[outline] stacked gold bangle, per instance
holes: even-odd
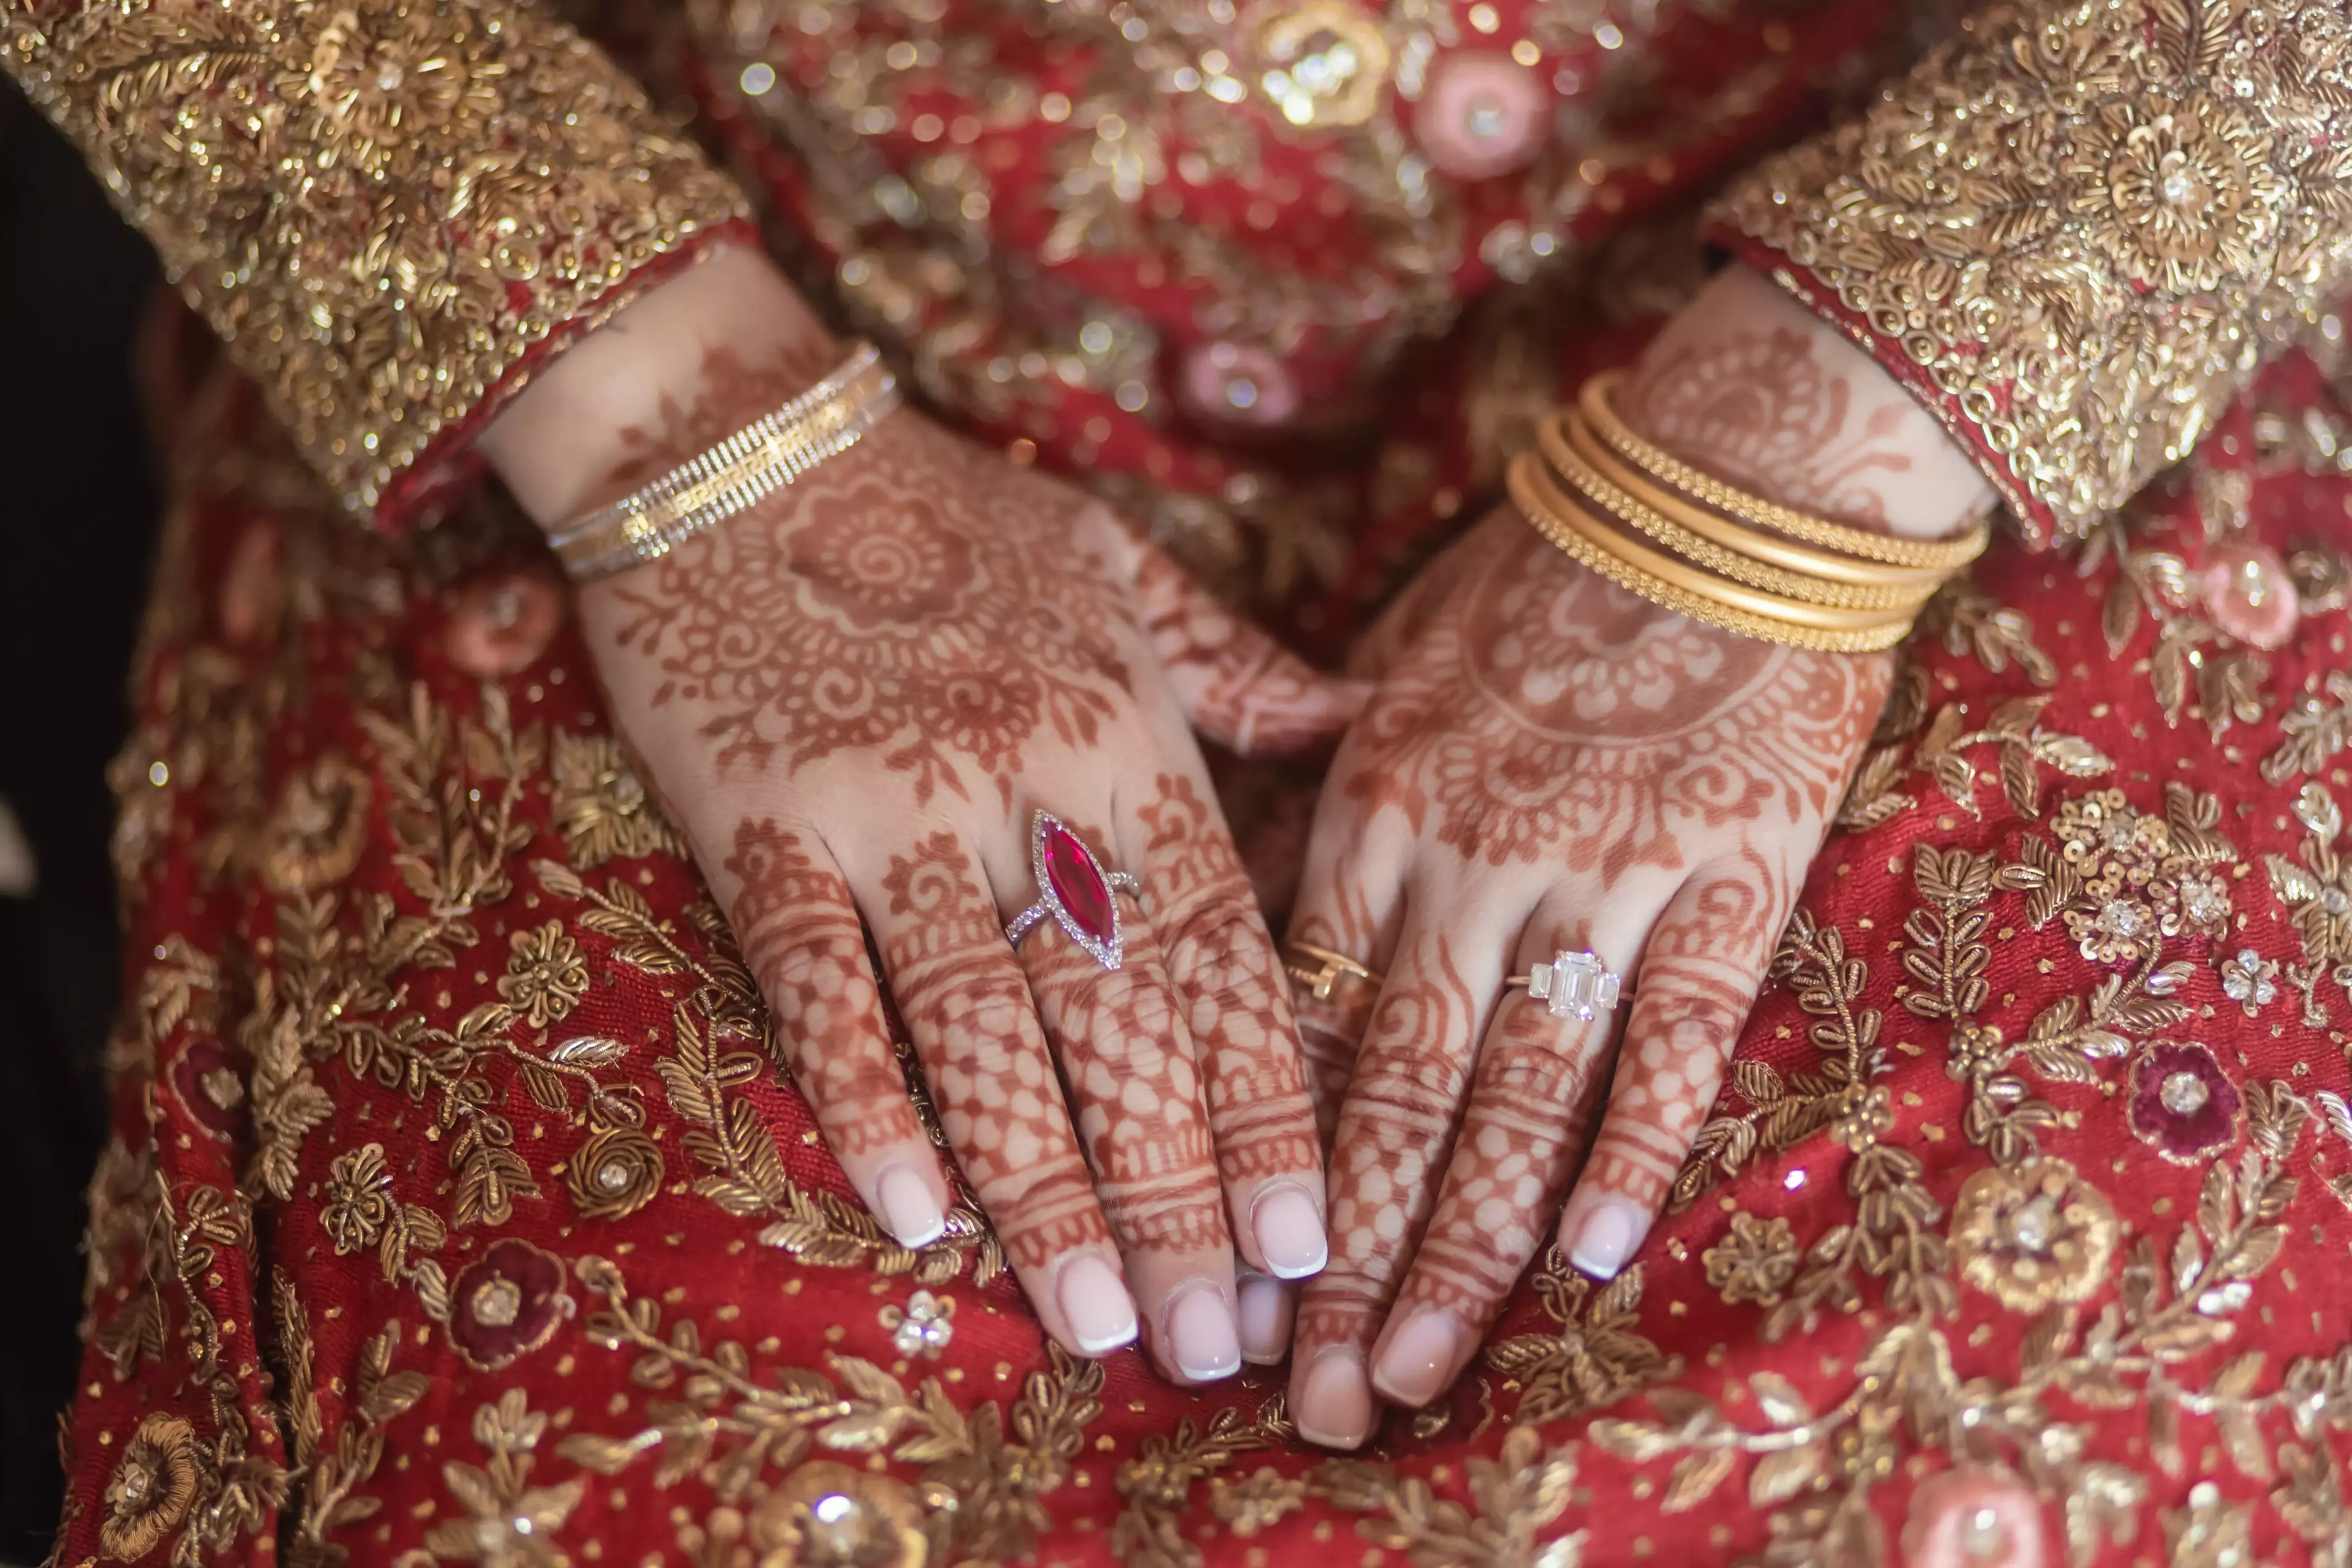
[[[642,489],[563,529],[550,540],[558,559],[575,581],[592,581],[666,554],[688,537],[729,520],[856,443],[899,403],[895,379],[872,344],[860,342],[843,363],[808,391]]]
[[[1612,399],[1619,376],[1611,372],[1590,379],[1573,407],[1560,409],[1540,426],[1538,450],[1521,453],[1509,470],[1510,493],[1535,527],[1561,550],[1619,585],[1695,619],[1745,636],[1823,651],[1863,652],[1891,647],[1907,634],[1919,611],[1945,581],[1981,552],[1990,536],[1988,524],[1949,541],[1916,542],[1868,532],[1767,501],[1687,465],[1634,434],[1616,414]]]

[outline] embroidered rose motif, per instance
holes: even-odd
[[[568,1184],[574,1206],[585,1217],[607,1220],[624,1218],[647,1205],[658,1193],[665,1171],[663,1157],[652,1139],[633,1128],[614,1128],[598,1131],[583,1143],[569,1164]]]
[[[525,572],[508,574],[464,588],[453,607],[444,643],[451,660],[468,673],[488,679],[502,679],[527,668],[541,656],[561,625],[565,605],[562,589],[539,573]]]
[[[502,110],[499,83],[507,68],[494,58],[469,58],[476,49],[488,55],[480,37],[453,24],[459,12],[390,0],[360,0],[352,5],[318,7],[313,16],[320,25],[303,40],[302,64],[281,76],[280,88],[290,99],[316,103],[337,133],[332,139],[342,160],[369,174],[401,166],[431,135],[464,117],[490,119]]]
[[[555,1257],[520,1239],[506,1238],[492,1245],[481,1258],[460,1271],[450,1286],[451,1314],[447,1326],[450,1340],[472,1366],[494,1371],[542,1346],[576,1308],[572,1298],[565,1291],[562,1264]]]
[[[1749,1302],[1769,1306],[1778,1302],[1780,1293],[1793,1278],[1801,1257],[1789,1223],[1783,1216],[1763,1221],[1744,1211],[1732,1215],[1729,1232],[1723,1240],[1701,1253],[1709,1285],[1717,1289],[1727,1305]]]
[[[804,1568],[916,1568],[927,1559],[919,1507],[911,1488],[891,1477],[856,1470],[829,1460],[803,1463],[750,1510],[750,1536],[762,1562]]]
[[[533,1027],[543,1027],[567,1015],[587,991],[588,973],[578,942],[565,931],[561,921],[552,919],[538,928],[515,931],[511,937],[508,973],[498,982],[499,994],[527,1016]]]
[[[2244,948],[2221,964],[2222,990],[2229,998],[2239,1003],[2245,1016],[2255,1017],[2261,1009],[2277,999],[2276,979],[2280,967],[2276,961],[2264,960],[2255,949]]]
[[[2242,1098],[2208,1048],[2199,1043],[2152,1043],[2131,1068],[2126,1119],[2132,1131],[2170,1162],[2201,1165],[2212,1154],[2234,1142]]]
[[[372,1142],[337,1157],[331,1166],[320,1218],[340,1257],[374,1246],[394,1216],[395,1206],[391,1194],[392,1181],[382,1143]]]
[[[2028,1485],[2006,1468],[1970,1465],[1938,1474],[1921,1483],[1913,1496],[1902,1539],[1906,1568],[2042,1568],[2047,1560],[2040,1501]]]
[[[2200,601],[2208,616],[2223,633],[2264,650],[2280,647],[2292,637],[2302,616],[2297,589],[2285,563],[2267,546],[2248,540],[2221,544],[2210,552],[2196,581]]]
[[[204,1036],[186,1040],[172,1060],[168,1076],[174,1098],[205,1133],[216,1142],[227,1142],[237,1134],[246,1116],[247,1093],[244,1071],[219,1041]]]
[[[2119,1226],[2112,1206],[2063,1160],[2044,1156],[2010,1169],[1995,1168],[1978,1173],[1964,1184],[1955,1205],[1951,1239],[1964,1280],[2015,1311],[2036,1311],[2054,1302],[2084,1300],[2098,1288],[2117,1239]]]
[[[2078,183],[2071,205],[2090,219],[2091,245],[2133,281],[2175,293],[2218,288],[2226,278],[2263,284],[2271,273],[2285,187],[2273,173],[2271,138],[2239,110],[2194,89],[2180,98],[2152,93],[2143,100],[2120,99],[2080,123],[2065,174]]]
[[[192,1425],[179,1416],[152,1412],[142,1418],[126,1446],[103,1494],[109,1515],[100,1526],[100,1554],[108,1559],[129,1562],[146,1556],[186,1520],[194,1506],[198,1488],[196,1444]]]
[[[322,754],[289,782],[276,805],[267,833],[269,847],[262,868],[264,879],[273,890],[289,893],[329,886],[342,881],[355,868],[365,846],[373,786],[368,776],[341,753]]]

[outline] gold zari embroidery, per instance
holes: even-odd
[[[496,0],[264,0],[223,6],[182,0],[9,0],[7,63],[17,82],[71,136],[331,483],[352,507],[372,509],[438,434],[464,423],[553,331],[616,310],[640,268],[740,212],[740,198],[603,54],[530,6]]]
[[[2064,533],[2080,534],[2196,443],[2260,358],[2262,322],[2293,323],[2315,311],[2352,263],[2352,163],[2341,151],[2352,121],[2352,23],[2329,5],[2078,0],[1994,6],[1895,86],[1862,118],[1770,161],[1736,185],[1717,210],[1719,219],[1811,272],[1845,310],[1923,371],[1964,440],[1994,455],[1991,477],[2020,513],[2045,509]]]

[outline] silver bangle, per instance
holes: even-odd
[[[560,562],[575,582],[593,581],[665,555],[685,540],[737,515],[856,444],[900,403],[895,378],[872,343],[860,342],[843,363],[809,390],[659,479],[558,531],[549,541]]]

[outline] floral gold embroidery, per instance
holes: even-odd
[[[450,1284],[450,1312],[446,1327],[451,1341],[470,1363],[483,1370],[498,1370],[545,1344],[562,1322],[572,1316],[577,1306],[566,1289],[562,1261],[525,1241],[510,1237],[493,1243],[479,1258],[458,1272]]]
[[[1829,295],[1861,329],[1895,342],[2020,516],[2079,535],[2194,445],[2237,388],[2255,353],[2254,321],[2294,318],[2330,297],[2352,258],[2352,172],[2336,155],[2352,103],[2342,86],[2352,31],[2336,7],[2311,3],[2260,7],[2145,0],[2030,0],[1994,6],[1928,57],[1858,120],[1765,163],[1718,205],[1717,217],[1809,275],[1784,281]]]
[[[2174,1163],[2200,1164],[2235,1142],[2243,1099],[2208,1048],[2200,1043],[2154,1042],[2135,1060],[2127,1084],[2126,1121],[2134,1134]]]
[[[2006,1169],[1999,1167],[1977,1173],[1963,1185],[1953,1212],[1952,1246],[1963,1279],[1995,1296],[2011,1311],[2032,1311],[2057,1302],[2081,1301],[2100,1286],[2121,1229],[2111,1205],[2095,1189],[2078,1180],[2072,1164],[2048,1156]]]
[[[284,893],[331,887],[350,876],[364,847],[373,788],[366,774],[342,754],[331,752],[318,758],[289,784],[268,826],[268,847],[262,865],[264,879],[273,890]]]
[[[472,1432],[487,1460],[481,1467],[453,1459],[442,1466],[443,1479],[465,1515],[438,1521],[425,1535],[425,1548],[439,1561],[480,1563],[487,1568],[561,1568],[568,1560],[559,1545],[558,1531],[581,1502],[587,1482],[579,1476],[553,1486],[531,1485],[536,1449],[550,1424],[546,1413],[530,1411],[525,1391],[514,1387],[476,1411]]]
[[[539,927],[513,932],[507,973],[499,981],[499,992],[535,1027],[544,1027],[566,1016],[586,992],[589,976],[580,946],[559,921],[551,920]]]
[[[439,434],[473,417],[515,366],[558,329],[608,313],[629,297],[634,273],[740,213],[740,199],[603,55],[532,6],[422,0],[278,0],[225,10],[184,0],[140,6],[74,8],[19,0],[9,5],[11,68],[37,102],[75,139],[134,222],[143,228],[329,482],[356,509],[372,510]]]
[[[1635,1331],[1643,1286],[1642,1267],[1633,1266],[1599,1289],[1552,1247],[1533,1281],[1539,1300],[1556,1326],[1554,1331],[1501,1339],[1486,1347],[1485,1363],[1520,1384],[1522,1393],[1515,1419],[1525,1424],[1558,1419],[1613,1405],[1638,1388],[1676,1375],[1682,1364]]]
[[[185,1419],[158,1412],[143,1417],[127,1443],[104,1491],[109,1515],[100,1527],[101,1552],[110,1559],[127,1562],[144,1557],[188,1519],[198,1495],[198,1461],[194,1429]]]
[[[1743,1211],[1733,1214],[1727,1237],[1701,1253],[1709,1285],[1717,1289],[1727,1306],[1750,1301],[1764,1306],[1775,1305],[1795,1275],[1801,1254],[1787,1218],[1777,1216],[1764,1222]]]
[[[579,1148],[569,1163],[568,1187],[575,1207],[585,1218],[617,1219],[636,1212],[653,1200],[661,1187],[665,1166],[658,1148],[649,1137],[633,1128],[614,1127],[597,1131]]]
[[[552,733],[550,764],[553,794],[553,816],[573,868],[590,870],[615,858],[636,858],[657,854],[683,856],[687,849],[626,761],[617,738],[603,733],[578,735],[558,729]]]

